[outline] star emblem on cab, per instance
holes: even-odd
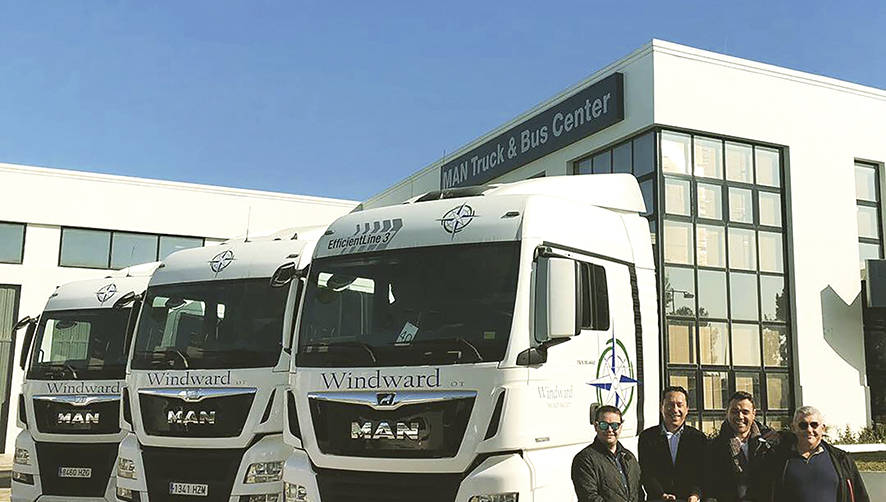
[[[111,283],[99,289],[96,293],[97,300],[102,304],[111,298],[115,295],[117,291],[117,286],[113,283]]]
[[[465,228],[478,216],[475,212],[473,208],[465,203],[446,212],[441,219],[439,219],[444,230],[451,235],[453,239],[457,233],[461,232]]]
[[[227,268],[234,259],[234,253],[230,250],[226,250],[215,255],[209,262],[210,267],[213,272],[217,274]]]

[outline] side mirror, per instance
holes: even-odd
[[[535,312],[537,339],[542,340],[551,340],[576,336],[580,331],[580,313],[579,302],[581,297],[579,293],[579,265],[576,261],[564,258],[542,256],[538,260],[536,283],[537,290]]]
[[[293,262],[287,262],[276,269],[270,280],[270,286],[277,288],[287,285],[292,279],[298,275],[297,265]]]
[[[24,370],[26,366],[29,353],[36,329],[37,324],[36,319],[25,318],[28,319],[26,332],[21,351],[19,364],[21,369]],[[16,329],[20,329],[22,322],[24,319],[16,324]]]
[[[121,309],[125,307],[139,298],[139,295],[131,291],[120,297],[114,304],[112,308],[117,309]]]
[[[142,297],[136,294],[132,300],[132,305],[127,322],[125,339],[124,344],[124,354],[128,355],[130,351],[130,347],[133,340],[137,322],[142,304]]]
[[[31,323],[37,321],[29,316],[26,316],[20,320],[15,324],[13,328],[13,332],[16,332],[27,325]]]

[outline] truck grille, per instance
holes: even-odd
[[[48,495],[74,497],[103,497],[117,456],[118,443],[59,443],[35,442],[43,494]],[[92,469],[90,478],[74,478],[60,477],[60,467],[83,467]]]
[[[316,468],[320,499],[324,502],[411,502],[417,500],[425,502],[454,502],[463,474],[393,473],[354,471],[325,469]]]
[[[323,453],[335,455],[386,458],[448,458],[456,455],[463,439],[474,403],[474,397],[404,405],[392,410],[379,410],[367,405],[310,398],[310,410],[319,448]]]
[[[206,398],[198,402],[187,402],[180,398],[139,394],[139,399],[144,427],[147,434],[156,436],[177,437],[199,437],[203,438],[222,437],[238,437],[244,428],[255,394],[247,394],[210,398]],[[174,414],[179,419],[170,421],[170,413]]]
[[[116,434],[120,432],[119,421],[119,411],[120,403],[119,399],[101,402],[97,402],[84,406],[78,406],[68,403],[34,399],[33,403],[37,428],[41,433],[68,434]]]
[[[239,466],[245,453],[245,449],[191,449],[148,447],[142,447],[142,456],[145,468],[145,475],[149,499],[153,502],[193,502],[228,501],[230,496]],[[169,495],[169,487],[171,482],[208,484],[208,495],[204,497]]]

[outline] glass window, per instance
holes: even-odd
[[[702,218],[722,220],[722,191],[721,186],[701,183],[697,183],[697,187],[698,211],[697,215]]]
[[[632,160],[631,143],[627,142],[615,147],[612,152],[612,171],[615,173],[631,173]]]
[[[706,415],[702,420],[700,427],[700,429],[705,435],[710,436],[718,432],[725,418],[721,415],[709,416]]]
[[[777,193],[758,191],[759,203],[759,213],[760,225],[781,227],[782,223],[781,218],[781,196]]]
[[[669,263],[689,264],[693,264],[694,258],[693,249],[694,251],[692,231],[692,224],[666,220],[664,223],[664,229],[665,261]]]
[[[789,360],[789,351],[786,328],[782,326],[765,326],[762,328],[763,340],[763,352],[764,364],[768,367],[787,367]]]
[[[729,187],[729,218],[731,222],[753,223],[753,214],[752,191],[748,189]]]
[[[157,257],[158,241],[158,236],[154,235],[119,232],[114,232],[113,235],[111,251],[111,268],[118,269],[132,265],[156,261]]]
[[[680,386],[687,390],[689,395],[688,406],[689,404],[690,409],[697,409],[697,400],[696,377],[694,371],[678,370],[669,370],[669,386]]]
[[[756,147],[755,152],[757,184],[776,187],[780,186],[780,155],[778,150],[762,147]]]
[[[760,270],[766,272],[778,272],[780,273],[784,271],[783,256],[782,237],[781,233],[763,232],[759,232],[759,244]]]
[[[160,242],[159,247],[160,249],[159,260],[163,260],[170,254],[179,250],[197,247],[202,247],[204,244],[201,238],[184,237],[166,236],[160,236]]]
[[[728,380],[726,372],[722,372],[704,371],[702,375],[704,399],[704,409],[709,410],[721,410],[725,408],[728,398]]]
[[[591,158],[586,158],[576,162],[575,166],[575,170],[576,174],[591,174]]]
[[[687,316],[695,316],[695,282],[694,269],[667,266],[665,269],[665,291],[666,313],[670,315]]]
[[[790,394],[789,383],[787,374],[773,373],[769,373],[766,378],[767,384],[767,404],[770,409],[786,409],[790,407]]]
[[[858,163],[855,163],[856,199],[873,202],[878,202],[877,171],[875,166]]]
[[[778,414],[774,414],[766,413],[766,423],[773,431],[789,430],[790,426],[790,417],[784,415]]]
[[[25,224],[5,223],[0,222],[0,262],[5,263],[22,263],[24,240]]]
[[[748,324],[732,323],[732,330],[733,364],[737,366],[761,366],[760,345],[760,336],[758,324]]]
[[[756,260],[756,250],[755,235],[753,230],[734,228],[730,228],[728,232],[729,240],[729,266],[734,269],[755,270],[757,265]]]
[[[633,142],[633,165],[634,175],[638,177],[653,172],[656,164],[655,160],[654,135],[653,131],[636,138]]]
[[[665,195],[666,213],[689,216],[691,213],[691,206],[690,185],[689,181],[673,178],[665,178]]]
[[[593,166],[591,171],[595,174],[600,174],[611,173],[611,152],[607,150],[605,152],[595,155],[592,162]]]
[[[668,362],[672,364],[696,364],[695,349],[695,326],[693,321],[686,321],[669,319],[667,322],[668,336]]]
[[[722,141],[715,139],[696,137],[694,141],[694,176],[723,179],[723,146]]]
[[[690,151],[691,139],[690,135],[664,131],[661,136],[662,171],[667,173],[690,174]]]
[[[729,365],[729,346],[727,328],[726,322],[700,322],[698,327],[700,348],[699,351],[701,363],[708,365]]]
[[[640,188],[644,203],[646,207],[646,211],[643,215],[651,215],[654,211],[654,179],[649,179],[639,183]]]
[[[865,261],[869,259],[880,259],[882,255],[881,252],[881,247],[879,244],[863,243],[859,243],[860,269],[865,268]]]
[[[857,213],[858,233],[860,238],[864,238],[879,239],[878,211],[876,207],[864,206],[859,205],[857,208]]]
[[[760,393],[760,377],[759,373],[753,372],[736,372],[735,377],[736,391],[742,391],[750,393],[755,399],[759,399]]]
[[[62,228],[60,266],[66,266],[92,268],[107,268],[109,264],[110,244],[110,232],[106,231],[66,228]]]
[[[745,320],[758,320],[758,309],[757,278],[756,274],[738,273],[730,273],[730,302],[732,319]]]
[[[726,263],[725,250],[725,228],[717,226],[697,224],[696,228],[697,264],[701,266],[718,267],[725,268]]]
[[[726,276],[725,272],[706,270],[698,270],[698,318],[727,318]]]
[[[776,276],[760,275],[760,286],[762,317],[763,321],[786,321],[788,307],[786,298],[784,294],[784,278],[781,276]]]
[[[727,140],[726,145],[726,180],[747,183],[753,183],[752,147],[747,145],[729,142]]]

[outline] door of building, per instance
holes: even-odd
[[[13,327],[18,319],[18,312],[20,292],[20,286],[10,285],[0,285],[0,401],[0,440],[0,453],[5,453],[6,436],[8,427],[10,404],[10,390],[13,367],[15,346],[15,334]]]

